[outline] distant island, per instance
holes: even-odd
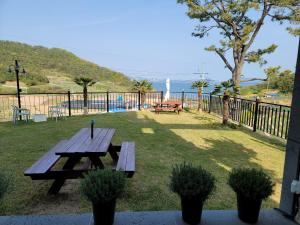
[[[63,49],[55,48],[48,48],[40,46],[33,46],[21,43],[9,41],[0,41],[0,93],[16,93],[15,75],[7,72],[9,65],[13,64],[15,59],[19,59],[26,69],[26,75],[20,77],[22,91],[26,93],[49,92],[64,92],[68,90],[73,92],[78,91],[82,91],[82,88],[74,82],[74,78],[80,76],[86,76],[94,79],[98,82],[88,89],[91,91],[129,91],[132,86],[132,80],[123,74],[98,65],[78,57],[72,53]]]

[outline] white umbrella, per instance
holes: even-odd
[[[164,99],[165,101],[169,100],[170,96],[170,80],[168,77],[166,80],[166,93]]]

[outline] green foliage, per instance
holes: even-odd
[[[280,65],[276,67],[271,67],[267,68],[264,70],[267,77],[267,81],[265,81],[259,84],[245,87],[242,87],[241,92],[242,95],[257,94],[258,94],[267,89],[270,90],[274,90],[279,92],[283,94],[289,94],[293,91],[295,74],[292,71],[288,70],[281,70],[281,69]]]
[[[236,168],[234,169],[233,169],[229,176],[228,183],[231,187],[237,194],[237,195],[241,195],[249,199],[257,200],[260,199],[265,199],[269,197],[273,192],[274,185],[275,185],[271,179],[271,177],[261,170],[256,169],[252,168],[253,169],[247,168]]]
[[[148,91],[154,90],[153,89],[152,83],[146,80],[143,80],[139,81],[135,80],[133,84],[133,91],[140,91],[142,95],[143,94],[146,93]]]
[[[10,186],[10,179],[8,175],[2,172],[0,172],[0,202],[1,200],[8,191]]]
[[[123,172],[113,171],[110,169],[103,169],[89,172],[84,178],[81,182],[80,188],[81,192],[85,198],[93,203],[106,203],[116,199],[123,193],[125,186],[126,178]]]
[[[80,77],[75,77],[74,82],[79,85],[84,87],[91,86],[97,82],[91,78],[87,77],[82,77],[82,76]]]
[[[290,93],[293,91],[294,81],[294,76],[295,76],[293,72],[289,70],[286,70],[280,71],[281,67],[280,66],[276,67],[272,67],[265,69],[265,72],[269,80],[260,86],[265,86],[269,84],[269,88],[279,90],[281,93],[285,94]]]
[[[20,80],[31,86],[36,85],[48,84],[48,75],[60,77],[61,76],[67,76],[73,80],[75,77],[79,77],[83,75],[94,80],[104,83],[109,83],[119,87],[119,86],[126,87],[128,91],[132,84],[129,78],[122,74],[86,61],[65,50],[56,48],[49,48],[38,46],[33,46],[16,42],[6,41],[0,41],[0,83],[11,80],[15,80],[15,73],[8,73],[8,66],[14,63],[14,59],[18,59],[25,68],[27,73],[26,75],[20,75]]]
[[[208,36],[212,31],[215,36],[215,30],[220,33],[221,38],[218,46],[214,45],[208,46],[205,50],[216,53],[224,63],[226,68],[231,72],[232,78],[235,85],[234,93],[239,93],[240,84],[243,68],[245,62],[252,63],[258,63],[262,66],[268,62],[262,57],[275,51],[277,47],[274,43],[267,48],[257,49],[251,49],[266,19],[269,18],[274,21],[278,21],[280,24],[284,22],[289,22],[292,27],[288,27],[288,31],[294,35],[300,35],[300,28],[296,26],[300,24],[300,13],[299,0],[278,0],[270,1],[266,0],[258,1],[259,0],[251,1],[244,0],[232,1],[221,0],[217,1],[211,0],[202,1],[198,0],[177,0],[177,3],[186,4],[188,8],[188,15],[191,19],[195,19],[199,21],[198,25],[192,35],[201,38]],[[228,51],[233,52],[228,55]],[[228,58],[231,54],[231,59]]]
[[[264,58],[263,60],[263,55],[267,54],[271,54],[272,53],[276,50],[278,46],[274,44],[272,44],[272,45],[264,49],[259,49],[255,51],[252,51],[247,53],[245,58],[246,62],[250,63],[254,63],[257,62],[262,66],[268,63],[267,62]]]
[[[238,127],[239,126],[233,123],[228,123],[227,126],[232,129],[237,129]]]
[[[213,29],[219,29],[221,35],[227,38],[228,36],[237,37],[240,45],[249,41],[249,35],[251,35],[263,21],[265,17],[269,16],[272,20],[281,22],[286,21],[290,22],[292,26],[300,23],[300,11],[298,3],[298,0],[279,0],[273,1],[271,5],[266,1],[247,1],[243,0],[235,1],[227,1],[223,0],[217,1],[207,0],[209,1],[189,0],[177,0],[178,3],[185,4],[188,6],[188,16],[192,19],[198,19],[200,23],[196,28],[193,35],[202,38],[208,36]],[[225,41],[224,39],[220,42],[223,47],[227,46],[232,47],[235,41]],[[299,28],[294,26],[294,28],[288,28],[295,34]],[[259,16],[263,16],[262,21],[257,20]]]
[[[213,175],[201,167],[200,166],[196,167],[191,164],[182,163],[184,164],[177,165],[173,168],[171,178],[170,189],[181,196],[191,198],[195,197],[200,198],[204,202],[211,195],[215,188],[215,179]]]
[[[261,87],[260,89],[259,85],[253,85],[249,86],[245,86],[241,88],[241,92],[239,93],[242,95],[246,95],[257,94],[261,91]]]
[[[216,85],[215,86],[213,91],[212,94],[217,95],[215,94],[220,94],[221,92],[228,94],[229,94],[234,91],[234,85],[232,80],[227,80],[229,81],[224,81],[220,83],[222,84]]]
[[[203,80],[198,80],[200,81],[195,81],[193,82],[191,87],[194,89],[197,88],[195,89],[202,90],[202,88],[210,86],[209,85],[209,83],[208,82]]]
[[[43,75],[37,74],[33,76],[32,74],[28,74],[30,75],[25,75],[20,77],[21,82],[22,81],[29,86],[33,86],[42,84],[46,84],[50,82],[49,81],[47,77]]]
[[[291,93],[293,91],[294,83],[294,73],[288,70],[285,70],[280,74],[278,79],[276,80],[275,84],[280,92],[284,94]]]
[[[38,86],[30,86],[27,90],[28,93],[44,93],[48,92],[57,93],[65,93],[65,90],[58,86],[52,86],[40,85]]]

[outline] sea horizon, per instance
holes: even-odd
[[[173,92],[183,92],[181,91],[188,92],[197,92],[197,89],[194,89],[190,86],[192,86],[192,83],[196,80],[174,80],[170,79],[170,91]],[[166,91],[166,80],[164,79],[160,79],[162,80],[156,80],[150,81],[156,91]],[[220,81],[208,80],[209,86],[204,88],[203,92],[205,93],[209,93],[214,90],[215,85],[220,83]],[[253,81],[251,82],[246,82],[241,84],[241,86],[246,86],[255,85],[259,83],[261,83],[261,81]]]

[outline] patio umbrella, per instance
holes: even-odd
[[[170,96],[170,80],[168,77],[166,80],[166,93],[164,99],[165,101],[169,100]]]

